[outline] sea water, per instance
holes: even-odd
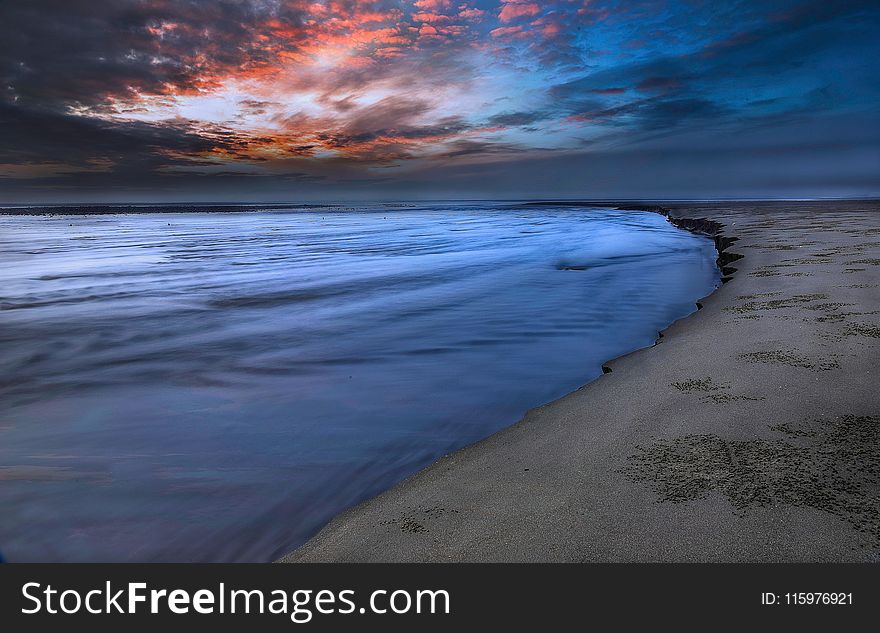
[[[211,207],[175,209],[141,207],[134,213],[19,215],[0,215],[0,552],[10,561],[268,561],[304,542],[337,513],[388,488],[439,457],[515,423],[530,408],[552,400],[601,375],[602,362],[654,342],[660,329],[695,310],[695,300],[711,292],[720,281],[711,240],[677,229],[656,213],[581,206],[492,203],[448,203],[274,208],[249,207],[213,213]]]

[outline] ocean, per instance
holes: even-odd
[[[136,213],[0,215],[0,552],[9,561],[269,561],[304,542],[337,513],[388,488],[442,456],[516,422],[529,408],[551,401],[600,376],[603,361],[654,343],[658,331],[695,310],[695,302],[720,284],[712,241],[673,227],[660,214],[597,207],[532,205],[496,202],[262,208],[255,205],[212,214],[209,207],[178,209],[140,207]]]

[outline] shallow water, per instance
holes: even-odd
[[[268,561],[303,542],[339,511],[388,487],[442,455],[516,422],[528,408],[547,402],[601,375],[601,362],[654,342],[658,330],[695,309],[694,302],[719,283],[712,242],[675,228],[658,214],[581,208],[536,208],[499,204],[442,204],[260,212],[0,217],[0,550],[7,559],[34,561],[155,560]]]

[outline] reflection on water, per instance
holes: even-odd
[[[442,455],[517,421],[528,408],[556,398],[601,374],[601,362],[653,342],[659,329],[694,310],[694,300],[710,292],[718,278],[710,241],[673,228],[658,214],[597,209],[450,204],[429,206],[226,213],[48,216],[0,216],[0,550],[8,560],[268,560],[303,542],[339,511],[388,487]]]

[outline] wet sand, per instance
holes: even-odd
[[[665,329],[657,344],[607,363],[605,376],[560,399],[530,411],[520,423],[440,460],[389,491],[338,516],[306,545],[282,558],[284,562],[341,561],[880,561],[880,202],[791,202],[759,203],[665,204],[672,218],[695,229],[719,228],[693,219],[707,219],[722,226],[716,237],[728,281],[700,303],[703,309]]]

